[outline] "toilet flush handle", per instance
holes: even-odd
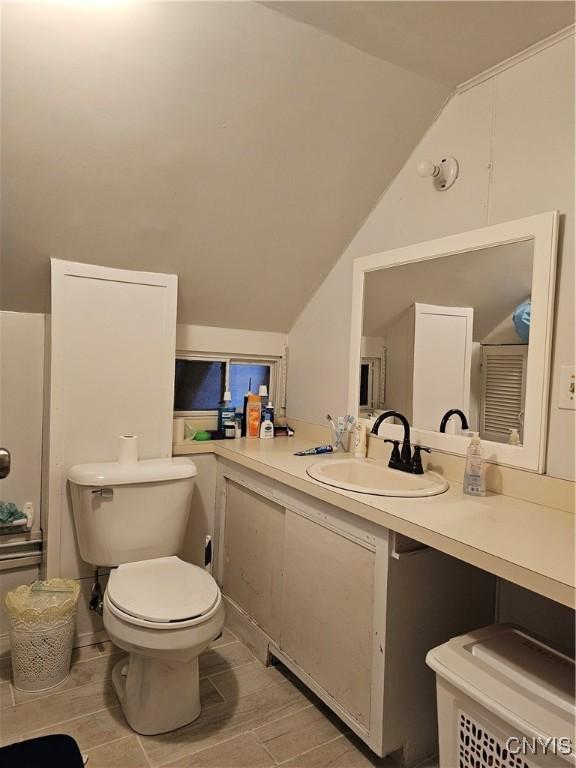
[[[113,498],[113,488],[108,487],[105,487],[92,490],[92,494],[104,498],[109,499]]]

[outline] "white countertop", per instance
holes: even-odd
[[[273,440],[246,439],[214,441],[203,443],[187,442],[174,447],[174,454],[179,455],[210,452],[376,523],[420,541],[428,545],[570,607],[575,606],[575,548],[576,516],[571,513],[502,495],[490,493],[485,497],[477,498],[464,495],[461,484],[451,481],[449,490],[443,494],[427,498],[398,498],[368,495],[341,490],[315,481],[306,474],[306,468],[313,462],[327,459],[330,455],[296,457],[294,452],[311,446],[311,442],[281,437]],[[346,454],[333,454],[341,459]]]

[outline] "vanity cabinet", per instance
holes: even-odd
[[[333,528],[288,509],[286,513],[283,621],[280,647],[289,657],[365,728],[370,722],[375,551],[373,546]]]
[[[224,539],[224,562],[222,584],[223,591],[272,639],[279,641],[282,611],[284,527],[285,523],[285,511],[282,506],[240,484],[230,481],[226,485],[226,535]]]
[[[435,680],[425,663],[426,651],[452,637],[493,622],[495,577],[366,520],[261,475],[221,460],[218,469],[215,575],[223,590],[229,624],[265,663],[277,658],[314,692],[379,756],[402,749],[404,764],[415,764],[436,750]]]

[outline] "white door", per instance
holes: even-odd
[[[464,307],[446,307],[416,303],[415,308],[413,407],[413,426],[419,429],[438,431],[442,417],[447,410],[457,408],[469,416],[470,396],[470,382],[472,343],[473,309]]]
[[[47,565],[49,575],[72,577],[91,574],[92,567],[82,562],[76,547],[75,531],[66,491],[66,473],[70,466],[79,463],[117,460],[119,434],[136,434],[139,439],[140,459],[171,456],[175,345],[177,276],[129,271],[56,260],[52,261],[51,375],[50,394],[49,503]]]

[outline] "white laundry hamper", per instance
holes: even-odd
[[[10,639],[14,684],[15,688],[24,691],[42,691],[53,687],[65,680],[69,673],[75,625],[75,619],[80,587],[77,580],[55,578],[46,581],[20,586],[6,595],[5,601],[10,627]]]
[[[573,659],[551,648],[519,628],[505,625],[495,625],[455,638],[429,652],[426,661],[436,674],[437,692],[440,768],[565,768],[576,765],[574,681],[575,667]]]

